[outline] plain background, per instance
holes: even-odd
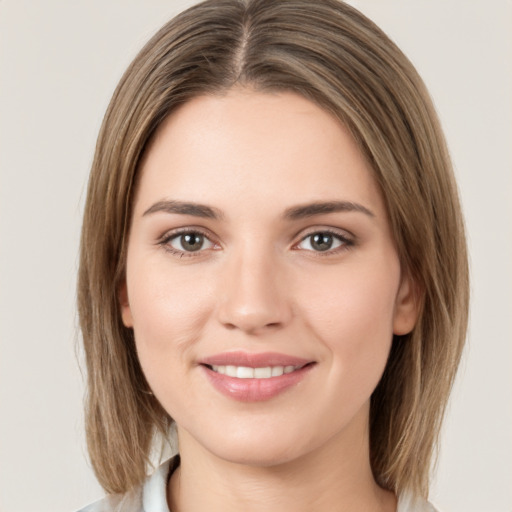
[[[75,277],[84,191],[99,126],[113,89],[130,60],[155,30],[192,1],[162,0],[0,0],[0,405],[0,511],[5,512],[69,512],[102,495],[87,461],[81,415],[83,384],[76,357]],[[424,78],[438,108],[452,152],[467,221],[472,271],[472,304],[469,343],[446,421],[438,472],[430,497],[445,512],[511,512],[512,452],[512,222],[512,1],[502,0],[352,0],[353,4],[379,24],[411,58]]]

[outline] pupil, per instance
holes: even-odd
[[[188,234],[182,235],[182,245],[185,250],[190,251],[196,251],[200,249],[203,243],[203,236],[199,234],[191,233],[193,234]]]
[[[311,244],[314,249],[318,251],[325,251],[331,248],[333,241],[333,236],[327,233],[318,233],[313,235]]]

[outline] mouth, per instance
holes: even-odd
[[[211,385],[215,389],[228,398],[244,402],[259,402],[270,399],[294,387],[300,382],[304,380],[317,362],[297,357],[274,353],[252,354],[244,352],[231,352],[213,356],[202,360],[199,364]]]

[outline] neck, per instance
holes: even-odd
[[[294,512],[319,511],[331,512],[344,510],[374,512],[391,512],[396,510],[396,499],[393,494],[380,488],[374,480],[369,462],[368,429],[353,428],[353,432],[343,432],[334,436],[324,446],[289,461],[264,466],[248,465],[222,459],[196,442],[186,431],[178,429],[181,459],[180,467],[173,474],[169,485],[168,500],[171,512],[233,512],[243,510],[248,512],[294,510]],[[360,436],[362,430],[366,435]]]

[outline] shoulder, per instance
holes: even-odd
[[[166,491],[168,478],[171,472],[177,467],[179,459],[176,457],[165,462],[140,486],[124,494],[110,495],[81,509],[78,512],[169,512],[166,496]]]
[[[415,497],[413,494],[406,492],[399,496],[397,508],[397,512],[440,512],[429,502],[422,498]]]

